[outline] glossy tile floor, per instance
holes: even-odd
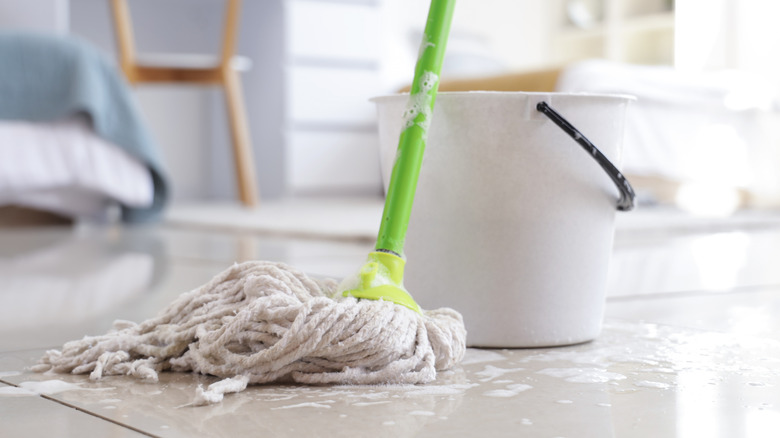
[[[282,385],[254,386],[211,407],[186,407],[198,385],[216,380],[207,376],[164,373],[159,384],[140,383],[130,378],[110,377],[94,383],[85,376],[36,374],[27,370],[46,350],[89,334],[105,334],[114,319],[142,320],[154,315],[178,294],[202,284],[236,260],[263,259],[283,261],[318,276],[340,277],[354,272],[374,243],[360,236],[325,239],[288,237],[220,227],[188,227],[178,223],[145,228],[52,228],[0,229],[0,437],[250,436],[375,436],[690,437],[776,437],[780,428],[780,236],[780,216],[743,217],[711,222],[651,211],[619,219],[608,289],[607,313],[603,334],[594,342],[562,348],[502,350],[470,349],[460,367],[441,374],[435,383],[421,386],[313,387]]]

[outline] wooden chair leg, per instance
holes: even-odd
[[[243,98],[240,79],[236,71],[228,70],[223,73],[223,82],[229,121],[240,201],[246,206],[253,207],[257,206],[259,202],[259,197],[248,125]]]

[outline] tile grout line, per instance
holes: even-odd
[[[152,438],[161,438],[161,437],[139,429],[137,428],[103,416],[85,409],[68,403],[45,394],[38,394],[36,395],[42,398],[54,402],[63,406],[68,407],[83,413],[133,431]],[[21,388],[16,384],[0,379],[0,383],[6,384],[17,388]]]
[[[112,423],[116,425],[133,431],[152,438],[161,438],[157,435],[155,435],[137,428],[106,417],[102,416],[98,414],[68,403],[46,395],[44,394],[39,395],[45,399],[58,403],[64,406],[69,407],[76,410],[99,419]]]

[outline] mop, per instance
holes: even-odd
[[[454,5],[454,0],[432,0],[405,117],[406,126],[401,135],[376,246],[357,274],[342,281],[313,279],[296,269],[281,263],[254,261],[235,264],[204,285],[181,295],[155,317],[139,323],[116,321],[112,330],[102,336],[89,336],[64,344],[61,350],[48,350],[32,371],[87,374],[95,381],[105,376],[128,375],[155,383],[163,371],[199,373],[223,378],[205,389],[198,386],[192,406],[221,402],[225,394],[243,391],[249,383],[294,382],[306,384],[417,384],[434,381],[438,371],[447,370],[459,363],[465,353],[466,330],[461,315],[453,309],[422,310],[403,286],[403,246],[432,111]]]

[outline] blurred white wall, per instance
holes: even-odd
[[[776,49],[780,43],[780,28],[777,24],[777,18],[780,14],[780,2],[769,0],[676,0],[675,66],[684,70],[697,71],[721,69],[737,69],[776,77],[780,72],[780,57],[775,55]]]
[[[49,32],[64,33],[68,32],[69,18],[69,9],[68,0],[0,0],[0,29],[20,29]]]
[[[443,67],[443,76],[471,76],[498,73],[510,70],[525,70],[546,65],[549,61],[550,15],[549,0],[457,0],[447,51],[447,59]],[[410,82],[417,53],[426,20],[429,2],[416,0],[390,0],[385,2],[384,15],[386,80],[389,88],[395,88]]]

